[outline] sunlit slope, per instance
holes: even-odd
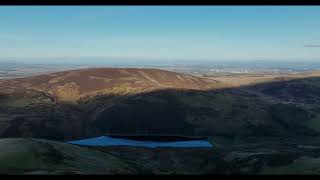
[[[65,101],[76,101],[82,98],[91,97],[98,95],[119,94],[121,95],[139,93],[157,89],[170,88],[195,89],[208,89],[217,86],[217,81],[197,77],[189,75],[175,73],[175,72],[153,69],[120,68],[94,68],[90,69],[73,70],[25,78],[21,78],[10,80],[4,80],[0,81],[0,86],[5,87],[10,87],[15,90],[18,91],[22,89],[30,89],[42,92],[50,96],[56,100]]]

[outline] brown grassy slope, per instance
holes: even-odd
[[[31,89],[43,92],[61,101],[75,101],[84,97],[109,94],[123,94],[148,91],[157,89],[170,88],[195,89],[199,90],[212,88],[218,81],[196,77],[190,75],[180,74],[173,72],[161,70],[153,69],[120,68],[92,68],[90,69],[86,69],[66,71],[44,75],[24,78],[20,78],[9,80],[0,80],[0,89],[9,89],[6,87],[12,87],[17,91],[23,89]]]
[[[220,76],[210,77],[204,77],[207,79],[215,80],[220,82],[224,84],[225,87],[237,87],[244,86],[253,85],[261,83],[265,83],[279,81],[284,81],[296,79],[301,79],[305,78],[318,77],[320,76],[320,71],[313,71],[309,72],[293,74],[251,74],[231,75]]]

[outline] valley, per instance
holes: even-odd
[[[266,174],[276,171],[280,173],[319,173],[317,166],[320,155],[318,120],[320,116],[320,78],[318,72],[302,73],[291,75],[242,75],[211,77],[200,77],[168,71],[155,69],[125,68],[91,68],[58,72],[29,77],[0,80],[0,134],[3,151],[0,155],[0,159],[9,157],[5,149],[11,146],[19,146],[42,149],[45,154],[32,156],[28,165],[5,163],[0,166],[1,172],[22,173],[90,173],[117,174],[165,173],[235,174]],[[99,146],[91,147],[68,144],[64,142],[110,135],[117,134],[124,136],[176,136],[205,137],[213,144],[214,148],[177,148],[163,147],[153,148],[117,146]],[[67,155],[68,167],[52,160],[57,156],[63,158],[69,148],[78,150],[78,154]],[[81,161],[92,156],[98,159],[90,159],[94,165],[92,169],[83,170]],[[18,152],[9,156],[15,158],[23,158],[25,152]],[[201,171],[193,171],[194,163],[200,163]],[[154,164],[148,163],[151,157]],[[302,167],[300,163],[309,164]],[[302,168],[292,172],[297,167]],[[100,163],[102,157],[105,161]],[[9,160],[3,159],[3,163]]]
[[[242,175],[304,174],[320,175],[320,20],[320,6],[224,6],[166,6],[123,6],[117,5],[89,6],[19,6],[13,5],[0,7],[0,175],[67,174],[94,175]]]

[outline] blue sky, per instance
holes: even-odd
[[[320,6],[228,6],[123,6],[41,6],[37,7],[27,6],[1,6],[0,11],[0,58],[16,57],[21,58],[82,57],[108,57],[154,59],[197,59],[218,60],[231,59],[235,60],[254,59],[277,59],[281,60],[300,59],[320,59]]]

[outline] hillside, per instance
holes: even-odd
[[[287,78],[238,87],[224,86],[227,84],[213,79],[196,77],[176,73],[168,71],[147,69],[125,69],[99,68],[68,71],[33,77],[8,80],[2,80],[0,86],[0,137],[17,137],[40,138],[58,140],[70,140],[100,136],[108,134],[153,134],[199,136],[211,136],[242,137],[250,136],[263,137],[291,136],[295,137],[306,136],[317,136],[320,132],[318,120],[320,112],[318,87],[319,77]]]
[[[0,139],[0,174],[17,174],[30,173],[41,174],[60,173],[67,174],[71,173],[84,174],[92,173],[97,174],[97,173],[114,174],[126,174],[133,170],[124,162],[120,159],[109,154],[89,149],[58,142],[36,139]]]
[[[2,88],[9,88],[18,92],[24,89],[35,90],[46,94],[58,101],[68,101],[74,102],[86,97],[93,97],[97,95],[116,94],[131,94],[149,91],[157,89],[170,88],[195,89],[208,89],[216,86],[217,81],[205,79],[183,74],[168,71],[153,69],[118,68],[93,68],[89,69],[73,70],[24,78],[19,78],[12,80],[0,80],[0,84]]]
[[[320,148],[315,144],[311,147],[310,142],[306,141],[302,144],[296,147],[285,143],[295,143],[291,140],[287,141],[277,138],[277,141],[265,139],[263,145],[260,138],[249,143],[240,141],[236,142],[223,143],[224,147],[219,144],[217,139],[218,148],[213,149],[209,148],[154,148],[124,147],[117,146],[111,147],[82,147],[55,141],[51,141],[39,139],[8,138],[10,139],[0,139],[0,174],[275,174],[319,174],[320,152]]]
[[[213,154],[211,149],[199,148],[194,149],[172,148],[157,148],[153,149],[125,147],[99,148],[90,148],[73,145],[60,142],[37,139],[8,138],[10,139],[0,139],[0,174],[155,174],[205,174],[213,172],[220,173],[229,173],[236,170],[234,169],[224,161]],[[203,166],[201,164],[206,164],[204,168],[195,168]],[[217,165],[224,165],[225,169]]]
[[[130,69],[105,69],[88,69],[62,72],[40,76],[0,81],[0,173],[38,173],[117,174],[182,174],[239,173],[243,174],[298,173],[319,173],[320,103],[319,85],[320,79],[315,73],[286,77],[259,78],[258,82],[249,78],[247,82],[241,82],[241,86],[228,84],[224,79],[213,79],[196,77],[160,70]],[[214,143],[214,149],[186,149],[158,148],[154,149],[125,147],[87,148],[61,142],[111,134],[126,136],[141,136],[156,135],[197,137],[201,136],[208,137]]]

